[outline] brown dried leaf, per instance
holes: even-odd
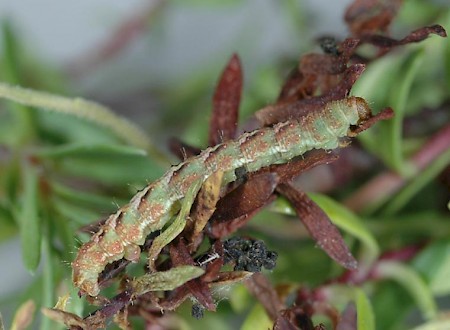
[[[244,282],[245,285],[252,295],[254,295],[263,306],[265,310],[271,319],[275,320],[280,310],[284,309],[285,307],[283,303],[280,299],[276,291],[271,284],[267,278],[261,273],[255,273],[254,275]]]
[[[212,249],[212,253],[216,253],[220,257],[207,264],[205,273],[202,277],[202,280],[206,282],[211,282],[216,280],[219,273],[223,265],[223,256],[224,252],[223,247],[223,243],[219,240],[218,240],[213,244]]]
[[[374,125],[377,122],[381,120],[386,120],[392,118],[394,115],[394,111],[390,108],[385,108],[377,114],[364,121],[353,130],[352,129],[353,134],[357,135],[358,134]]]
[[[302,173],[310,169],[319,165],[331,163],[339,158],[336,154],[328,152],[324,150],[313,150],[304,155],[304,158],[297,158],[287,163],[283,164],[279,164],[271,165],[270,167],[264,168],[260,171],[269,171],[278,175],[280,183],[288,183],[294,179]]]
[[[352,34],[356,36],[367,33],[373,33],[379,31],[387,31],[391,22],[395,17],[403,1],[401,0],[391,0],[387,1],[383,0],[355,0],[347,9],[344,16],[346,23],[347,23]]]
[[[213,282],[209,283],[210,287],[217,287],[228,286],[232,284],[235,284],[244,280],[255,274],[255,273],[244,271],[230,271],[228,272],[222,272],[218,274],[217,279]]]
[[[69,328],[75,327],[83,329],[88,329],[88,323],[86,323],[83,319],[76,315],[72,313],[66,312],[58,309],[42,308],[41,310],[44,315],[54,321],[65,325]]]
[[[299,62],[299,71],[306,76],[307,75],[334,75],[342,73],[347,69],[347,64],[351,55],[353,54],[360,41],[359,39],[351,38],[346,38],[338,47],[340,53],[338,56],[327,54],[320,54],[316,53],[306,54],[302,56]]]
[[[197,278],[190,281],[185,284],[191,293],[198,301],[201,304],[207,309],[211,311],[215,311],[216,307],[210,290],[207,284],[200,279],[202,278]],[[194,265],[195,263],[188,250],[183,240],[179,239],[170,246],[170,253],[171,259],[173,263],[177,267],[181,265]]]
[[[210,237],[218,239],[228,236],[236,231],[250,221],[265,205],[269,204],[275,200],[276,196],[273,193],[266,201],[266,203],[260,207],[255,209],[249,213],[243,215],[237,218],[229,220],[225,222],[218,222],[214,223],[209,229],[208,233]]]
[[[112,298],[110,302],[106,305],[94,312],[84,319],[84,322],[88,325],[87,329],[91,329],[96,327],[99,328],[104,328],[106,319],[112,317],[122,309],[130,304],[132,300],[131,297],[132,293],[129,291],[124,291]]]
[[[247,182],[239,186],[220,199],[216,206],[216,210],[214,213],[212,218],[214,222],[225,222],[243,216],[260,207],[266,204],[267,200],[272,194],[279,181],[277,175],[272,173],[262,173],[260,174],[256,174],[250,177]]]
[[[434,26],[424,27],[420,28],[410,33],[404,38],[399,40],[391,38],[386,36],[374,34],[365,34],[361,36],[361,42],[371,44],[377,47],[382,48],[388,50],[394,47],[403,45],[411,43],[416,43],[422,41],[427,38],[431,34],[435,34],[442,37],[446,37],[447,35],[445,30],[442,26],[438,25],[432,25]]]
[[[242,89],[243,81],[241,65],[240,60],[237,54],[233,54],[221,76],[213,97],[213,109],[210,123],[209,140],[209,145],[215,145],[227,140],[235,138],[238,118],[238,113]]]
[[[312,53],[303,55],[299,63],[299,71],[306,75],[335,75],[344,72],[347,66],[348,59],[342,56],[337,57],[332,55],[324,54]]]
[[[298,306],[294,306],[286,310],[281,311],[276,317],[273,329],[276,330],[314,330],[315,328],[312,321],[310,317],[302,308]]]
[[[185,230],[191,252],[195,251],[201,242],[202,234],[204,228],[216,209],[216,204],[219,200],[223,175],[223,172],[219,171],[212,174],[203,184],[198,194],[194,205],[190,215],[191,220],[187,224]]]
[[[211,219],[211,225],[209,228],[209,236],[216,238],[221,238],[228,235],[244,225],[264,206],[273,201],[273,193],[279,181],[275,173],[264,173],[252,175],[247,181],[220,199],[216,206],[216,210]]]
[[[357,263],[345,243],[340,233],[334,224],[330,220],[323,210],[320,209],[305,193],[300,191],[288,184],[282,184],[278,186],[278,191],[284,195],[293,205],[300,219],[316,242],[320,248],[324,250],[330,257],[346,268],[350,269],[354,269],[357,267]]]
[[[335,86],[328,90],[326,94],[309,98],[307,99],[283,101],[272,105],[267,106],[255,113],[256,118],[260,121],[262,125],[267,126],[277,123],[293,119],[299,119],[308,113],[322,108],[327,102],[342,99],[347,97],[353,85],[365,69],[365,66],[361,64],[357,64],[351,66],[344,72],[340,81]]]
[[[298,69],[296,66],[290,73],[287,78],[282,87],[279,95],[277,101],[278,102],[284,101],[295,98],[296,99],[303,99],[306,95],[310,95],[314,92],[312,90],[310,91],[303,92],[306,88],[304,78],[304,76]]]

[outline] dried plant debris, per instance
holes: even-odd
[[[396,16],[403,1],[401,0],[392,0],[388,1],[380,0],[356,0],[348,7],[345,13],[344,18],[352,33],[357,36],[362,34],[382,32],[387,32],[392,21]]]

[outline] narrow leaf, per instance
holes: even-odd
[[[391,215],[395,213],[405,206],[423,187],[439,175],[450,163],[450,149],[448,149],[424,169],[415,176],[412,179],[403,189],[392,198],[383,210],[383,214],[387,215]]]
[[[215,145],[229,139],[233,139],[235,136],[238,118],[238,113],[242,89],[243,81],[241,65],[238,55],[234,54],[231,58],[223,72],[216,89],[213,99],[213,110],[210,124],[209,141],[209,145]]]
[[[326,213],[336,226],[360,240],[363,245],[363,252],[362,259],[359,260],[360,265],[359,269],[362,266],[369,268],[372,263],[377,259],[379,252],[378,244],[373,236],[363,224],[361,220],[354,214],[343,206],[326,196],[317,194],[309,194],[312,200],[317,203],[322,210]]]
[[[60,146],[55,146],[37,149],[33,150],[33,154],[38,157],[47,158],[53,158],[53,159],[69,157],[86,158],[97,157],[99,158],[112,157],[140,156],[145,157],[148,153],[143,149],[130,146],[114,145],[97,144],[99,145],[79,144],[74,143]]]
[[[278,295],[277,292],[268,279],[262,273],[256,273],[244,283],[250,292],[261,304],[264,308],[266,312],[272,320],[275,320],[280,310],[281,310],[285,307]]]
[[[257,119],[265,126],[292,119],[299,119],[308,113],[322,108],[327,102],[342,99],[348,96],[349,92],[353,85],[363,72],[365,68],[365,66],[361,64],[357,64],[351,66],[344,72],[340,81],[332,88],[322,95],[303,99],[290,99],[279,101],[256,112]]]
[[[335,225],[331,222],[326,213],[319,208],[305,193],[298,190],[292,186],[287,184],[283,184],[278,187],[278,191],[284,195],[293,205],[300,219],[311,235],[316,241],[319,247],[325,251],[332,259],[336,261],[344,267],[350,269],[354,269],[357,267],[357,263],[352,255]]]
[[[30,272],[34,272],[39,265],[41,254],[41,220],[39,216],[39,178],[35,168],[30,163],[25,163],[23,169],[23,192],[21,206],[19,213],[20,232],[22,248],[22,253],[25,266]]]
[[[267,173],[263,173],[261,174],[252,176],[249,180],[235,189],[219,200],[216,206],[216,211],[213,216],[214,221],[221,222],[226,222],[249,213],[255,209],[265,205],[268,199],[273,193],[278,182],[277,174]],[[234,207],[230,207],[231,204]]]
[[[166,158],[160,154],[158,150],[151,142],[147,134],[136,125],[130,121],[115,114],[108,108],[97,103],[78,98],[68,98],[61,96],[52,94],[0,83],[0,98],[11,100],[21,104],[38,108],[49,111],[68,114],[77,117],[93,122],[100,126],[106,127],[112,131],[118,136],[132,145],[147,150],[154,159],[166,164]]]
[[[402,139],[402,125],[406,109],[406,104],[412,84],[426,53],[422,50],[418,50],[410,55],[409,59],[404,63],[403,68],[400,73],[402,77],[400,81],[392,91],[390,104],[395,111],[395,115],[393,120],[387,122],[389,128],[386,133],[389,137],[389,142],[386,146],[388,155],[387,160],[390,160],[390,166],[399,173],[407,173],[408,169],[404,164],[403,160]]]
[[[375,318],[370,301],[362,289],[355,288],[356,292],[355,293],[355,299],[357,319],[357,329],[362,330],[375,330]]]
[[[173,290],[187,282],[204,274],[204,270],[199,267],[186,265],[173,268],[167,271],[146,274],[135,279],[131,283],[132,290],[135,295],[141,295],[151,291],[166,291]]]
[[[421,251],[413,261],[413,267],[420,272],[430,286],[431,289],[434,295],[439,296],[443,296],[450,293],[450,283],[449,279],[450,269],[450,242],[448,239],[434,242]]]
[[[423,315],[427,319],[431,319],[435,317],[437,312],[437,307],[430,289],[419,275],[409,266],[393,261],[383,261],[376,265],[375,273],[379,278],[390,279],[394,280],[403,287],[410,293]]]
[[[216,306],[213,299],[212,294],[209,288],[207,283],[200,278],[197,278],[189,281],[185,284],[188,288],[191,293],[197,300],[200,304],[204,306],[207,310],[214,311],[216,310]],[[195,265],[195,262],[189,252],[186,245],[181,238],[173,243],[170,247],[170,255],[174,268],[182,265]]]

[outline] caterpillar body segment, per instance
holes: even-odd
[[[203,183],[209,176],[217,171],[224,172],[223,185],[236,179],[235,170],[242,167],[248,172],[253,172],[270,165],[278,163],[284,163],[313,149],[321,149],[330,150],[338,147],[342,138],[353,135],[352,128],[371,117],[370,109],[363,98],[354,97],[344,99],[327,103],[320,110],[307,114],[299,120],[291,120],[243,134],[238,139],[228,141],[206,149],[197,156],[190,158],[169,170],[165,175],[136,194],[129,203],[110,216],[106,222],[90,240],[81,246],[75,259],[72,264],[74,285],[90,296],[97,296],[100,291],[97,279],[107,264],[123,258],[134,261],[139,258],[140,250],[139,246],[143,244],[148,234],[163,228],[166,224],[179,210],[180,204],[191,186],[199,181]],[[198,185],[195,195],[202,185]]]

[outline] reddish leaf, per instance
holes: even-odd
[[[201,278],[197,278],[189,281],[185,284],[194,297],[198,300],[198,302],[202,305],[207,309],[211,311],[215,311],[216,307],[213,300],[211,292],[207,284],[203,282]],[[195,262],[192,258],[183,240],[184,239],[177,239],[174,243],[170,245],[170,255],[174,266],[185,265],[195,265]]]
[[[255,273],[244,271],[231,271],[227,272],[222,272],[218,274],[217,279],[213,282],[210,283],[213,284],[211,285],[220,287],[225,286],[229,287],[228,286],[242,281],[250,277]]]
[[[212,216],[210,232],[211,236],[217,238],[222,237],[236,230],[247,222],[255,211],[267,204],[278,183],[278,177],[272,173],[263,173],[254,175],[246,182],[230,192],[218,201],[216,206],[216,210]]]
[[[324,164],[328,164],[339,158],[336,154],[328,152],[324,150],[312,150],[304,155],[304,158],[297,158],[287,163],[283,164],[277,164],[266,167],[261,169],[256,173],[266,173],[264,172],[277,173],[280,183],[288,183],[290,182],[302,173],[316,166]]]
[[[275,320],[280,310],[281,310],[285,307],[283,303],[278,296],[278,294],[269,281],[263,274],[259,273],[255,273],[251,278],[244,282],[245,285],[252,295],[254,295],[258,300],[264,307],[267,313],[272,320]]]
[[[336,330],[357,330],[357,315],[355,306],[353,302],[352,302],[347,305],[347,306],[343,312],[341,317],[336,327]]]
[[[268,198],[270,197],[278,183],[278,177],[272,173],[263,173],[261,174],[253,175],[249,180],[232,191],[219,200],[216,206],[216,210],[212,217],[213,221],[218,222],[225,222],[247,214],[256,209],[266,204]]]
[[[374,125],[377,122],[381,120],[386,120],[392,118],[394,115],[394,111],[390,108],[386,108],[382,110],[382,111],[366,120],[359,125],[353,131],[352,129],[353,134],[357,135],[358,134]]]
[[[255,115],[262,125],[267,126],[277,123],[293,119],[298,119],[304,116],[308,113],[314,111],[323,107],[327,102],[344,98],[348,95],[350,90],[355,82],[365,69],[365,66],[361,64],[357,64],[349,67],[344,73],[340,81],[335,86],[328,90],[326,94],[305,99],[278,102],[274,105],[270,105],[256,112]]]
[[[293,205],[299,217],[311,235],[316,241],[319,247],[323,249],[330,257],[346,268],[353,269],[357,267],[357,262],[351,254],[338,230],[325,213],[310,199],[306,195],[306,194],[287,184],[278,185],[278,191],[284,195]]]
[[[358,36],[362,34],[371,33],[379,31],[387,31],[391,22],[395,17],[403,1],[401,0],[391,0],[387,1],[381,0],[355,0],[347,9],[344,17],[353,35]]]
[[[206,270],[204,276],[203,274],[202,279],[206,282],[212,282],[216,280],[217,280],[220,271],[223,265],[223,255],[224,253],[222,241],[218,240],[213,244],[212,249],[212,253],[216,253],[220,256],[219,257],[211,262],[206,266]]]
[[[294,306],[286,310],[281,311],[278,315],[275,321],[273,329],[276,330],[299,330],[297,329],[306,330],[316,330],[310,317],[302,308],[298,306]]]
[[[238,114],[243,82],[241,64],[238,55],[234,54],[231,58],[223,72],[216,89],[213,99],[213,109],[210,124],[209,141],[209,145],[216,145],[226,140],[233,139],[235,136],[237,126]]]
[[[389,50],[391,48],[411,43],[416,43],[421,41],[427,38],[431,34],[435,34],[442,37],[446,37],[447,35],[445,30],[442,26],[438,25],[432,25],[434,26],[424,27],[416,30],[407,35],[405,38],[398,40],[386,36],[374,34],[365,34],[361,36],[361,42],[368,43],[380,48],[385,48]]]
[[[266,201],[266,203],[260,207],[259,207],[248,213],[236,218],[223,222],[215,222],[210,228],[208,233],[210,237],[218,239],[228,236],[247,224],[261,209],[275,200],[276,196],[272,194]]]
[[[314,53],[303,55],[299,63],[299,71],[305,75],[309,74],[310,75],[333,75],[343,73],[347,68],[347,64],[350,57],[354,52],[360,41],[354,38],[346,38],[339,46],[340,55],[336,56],[328,54],[320,54]]]
[[[296,66],[291,72],[284,83],[281,89],[280,93],[278,97],[277,102],[284,101],[291,99],[295,97],[295,99],[301,99],[305,97],[305,95],[311,95],[313,91],[307,91],[306,93],[302,93],[305,88],[304,76],[298,69]]]
[[[168,310],[174,310],[182,304],[185,300],[191,296],[191,292],[187,286],[186,284],[183,285],[170,292],[166,298],[162,299],[161,300],[158,304],[159,305],[161,309]]]

